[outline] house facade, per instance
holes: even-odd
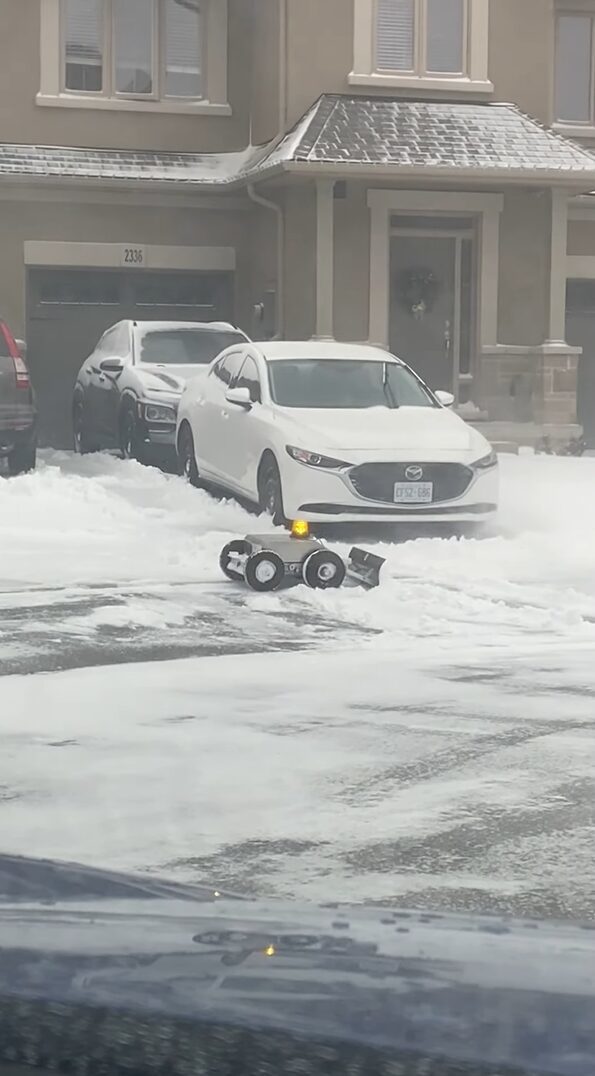
[[[123,317],[233,320],[255,338],[274,336],[365,341],[386,345],[412,364],[433,387],[452,390],[462,411],[479,421],[517,423],[565,436],[595,415],[595,82],[595,0],[25,0],[4,0],[0,66],[0,304],[16,333],[24,336],[40,402],[42,439],[58,447],[70,443],[70,392],[77,370],[104,328]]]

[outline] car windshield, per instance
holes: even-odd
[[[421,407],[436,407],[435,401],[419,380],[405,367],[393,362],[338,359],[302,359],[273,361],[269,363],[271,392],[274,402],[283,407],[314,409],[363,409],[375,407],[398,408],[402,406]]]
[[[140,338],[139,359],[140,363],[167,365],[208,365],[217,355],[228,347],[245,339],[240,333],[230,331],[195,329],[190,328],[170,330],[152,330],[144,333]]]

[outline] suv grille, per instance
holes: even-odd
[[[371,463],[358,466],[349,471],[349,478],[357,493],[364,498],[394,504],[394,488],[396,483],[411,481],[406,474],[407,469],[413,466],[420,466],[424,472],[420,482],[433,482],[433,504],[453,500],[463,495],[468,488],[473,478],[473,469],[460,464],[444,463],[418,464],[409,461],[402,463]]]

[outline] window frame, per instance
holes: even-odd
[[[112,47],[112,0],[104,0],[109,17],[104,20],[103,86],[102,91],[66,90],[66,56],[63,14],[65,10],[64,0],[40,0],[41,7],[40,30],[40,87],[35,103],[40,106],[173,114],[210,115],[231,116],[232,110],[228,101],[228,0],[202,0],[201,61],[201,97],[159,96],[161,88],[165,88],[166,54],[163,33],[166,15],[164,6],[153,0],[155,17],[158,21],[157,33],[162,42],[157,41],[158,54],[153,65],[154,88],[152,94],[127,94],[111,92],[114,87],[115,51]]]
[[[595,127],[595,10],[576,7],[569,8],[558,7],[555,11],[553,73],[553,101],[552,105],[553,121],[553,126],[560,130],[568,129],[573,135],[581,132],[592,137]],[[558,53],[559,27],[562,19],[571,17],[588,18],[591,24],[590,92],[590,116],[588,120],[570,119],[563,119],[558,116],[557,102],[558,94]]]
[[[400,68],[396,69],[381,67],[378,61],[378,38],[377,25],[379,0],[375,0],[373,29],[374,35],[374,68],[376,72],[420,78],[460,79],[466,77],[469,70],[470,6],[472,0],[462,0],[463,8],[462,37],[461,45],[462,69],[457,71],[441,72],[428,67],[429,0],[413,0],[413,53],[414,63],[412,68]]]
[[[117,50],[115,46],[116,34],[115,30],[116,8],[114,0],[101,0],[103,40],[102,51],[102,89],[95,91],[73,89],[66,86],[66,24],[68,0],[61,0],[60,6],[61,94],[107,98],[114,100],[203,102],[205,98],[206,80],[206,54],[205,29],[208,22],[208,0],[201,0],[199,31],[199,56],[202,93],[196,97],[181,97],[166,93],[167,49],[166,9],[164,0],[150,0],[152,7],[152,52],[150,68],[153,90],[149,93],[122,92],[117,89]]]
[[[488,76],[489,0],[465,0],[463,55],[465,71],[461,72],[437,72],[426,70],[428,46],[427,37],[427,0],[415,0],[416,19],[415,42],[415,69],[407,71],[379,68],[377,61],[377,0],[354,0],[354,64],[348,80],[351,85],[384,87],[421,92],[445,91],[449,93],[471,92],[476,96],[492,94],[494,87]]]

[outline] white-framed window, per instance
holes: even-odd
[[[140,111],[230,111],[227,102],[227,0],[41,0],[41,85],[37,103],[70,107],[111,108]]]
[[[493,87],[488,78],[488,46],[489,0],[355,0],[355,18],[354,69],[350,76],[351,84],[368,85],[373,84],[409,88],[446,89],[453,91],[472,89],[476,92],[491,92]]]
[[[375,41],[375,51],[376,69],[420,75],[435,74],[443,77],[466,75],[468,66],[468,0],[376,0]]]
[[[595,127],[595,12],[559,12],[556,19],[555,58],[555,120],[559,123]]]
[[[159,99],[165,98],[200,99],[204,96],[204,14],[207,0],[61,0],[61,33],[63,52],[62,88],[64,92],[103,94],[112,97],[120,95]]]

